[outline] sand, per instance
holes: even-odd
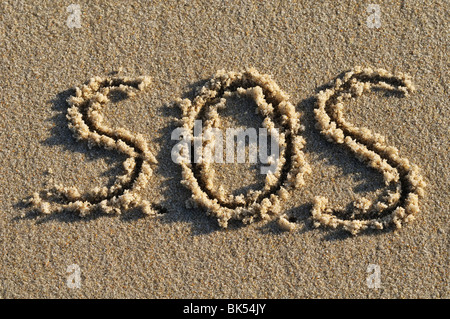
[[[182,1],[174,2],[64,1],[1,1],[0,8],[1,135],[0,250],[0,298],[449,298],[448,258],[449,204],[449,113],[448,4],[444,1],[408,1],[380,2],[380,28],[367,26],[367,4],[354,1],[317,3],[313,1],[298,3],[279,1],[262,2]],[[240,72],[249,67],[271,76],[298,112],[304,129],[300,134],[306,140],[302,151],[312,173],[304,176],[304,185],[291,189],[283,204],[284,222],[295,223],[293,231],[283,231],[277,221],[257,221],[245,225],[239,221],[230,221],[226,230],[202,208],[185,208],[192,192],[181,185],[182,168],[171,160],[171,134],[183,114],[174,102],[181,98],[194,99],[196,87],[201,86],[219,70]],[[315,125],[316,96],[338,77],[357,65],[409,74],[416,90],[406,97],[381,91],[368,92],[345,105],[345,120],[384,136],[388,145],[397,148],[401,157],[418,166],[426,184],[415,219],[399,229],[366,230],[355,236],[344,230],[315,226],[311,213],[316,196],[327,198],[331,207],[348,206],[357,199],[376,197],[385,187],[383,175],[362,163],[342,145],[330,143]],[[159,208],[157,216],[147,216],[138,207],[124,210],[120,215],[95,213],[82,217],[70,210],[43,215],[25,206],[23,200],[56,184],[85,191],[93,188],[114,185],[115,177],[123,175],[127,155],[74,139],[66,117],[69,106],[66,101],[81,85],[94,76],[108,77],[121,68],[120,75],[130,77],[149,76],[153,80],[147,89],[130,98],[116,95],[103,111],[104,121],[111,128],[125,128],[134,135],[141,134],[158,163],[150,165],[154,173],[138,196]],[[213,182],[235,195],[263,188],[266,177],[252,164],[214,164]],[[235,98],[223,114],[225,125],[259,127],[264,117],[254,113],[255,102]],[[80,4],[80,28],[67,26],[69,4]],[[380,269],[379,289],[370,284],[374,269]],[[67,285],[77,268],[81,277],[78,286]]]

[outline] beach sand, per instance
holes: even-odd
[[[2,1],[0,5],[0,70],[2,91],[0,97],[0,255],[0,298],[449,298],[448,256],[449,194],[449,7],[445,1],[377,1],[381,11],[380,28],[368,28],[368,4],[357,1],[334,2],[242,1],[72,1]],[[181,185],[181,167],[171,161],[171,134],[181,113],[174,103],[177,98],[192,98],[195,87],[202,85],[220,69],[238,72],[251,66],[262,73],[271,75],[301,115],[306,143],[303,152],[313,172],[305,177],[305,185],[290,191],[282,210],[294,218],[299,228],[293,232],[281,231],[276,222],[244,224],[236,221],[225,230],[201,208],[187,209],[185,203],[192,193]],[[415,93],[403,98],[378,92],[366,94],[345,106],[349,121],[384,135],[388,144],[397,147],[401,155],[420,167],[427,184],[416,220],[397,230],[370,231],[354,236],[342,230],[313,227],[311,208],[315,196],[327,196],[333,205],[347,205],[356,198],[376,193],[384,184],[381,175],[360,162],[342,146],[328,142],[315,127],[315,96],[322,87],[344,72],[358,65],[408,73],[417,89]],[[74,140],[67,124],[67,98],[92,76],[105,76],[121,68],[124,76],[150,76],[153,82],[148,89],[129,99],[110,103],[103,113],[110,127],[122,127],[144,136],[159,163],[152,166],[154,173],[141,197],[166,209],[159,217],[145,216],[137,210],[124,211],[119,217],[95,214],[83,218],[69,211],[42,216],[28,209],[23,200],[55,183],[85,189],[109,184],[122,170],[123,155]],[[252,165],[216,164],[216,180],[232,193],[260,187],[264,177]],[[259,123],[251,102],[239,104],[236,100],[226,112],[228,125],[247,123],[254,127]],[[69,27],[67,6],[79,4],[81,28]],[[79,288],[71,288],[66,284],[72,273],[68,266],[76,264],[81,274]],[[380,266],[380,288],[373,288],[367,281],[373,273],[367,269],[372,264]]]

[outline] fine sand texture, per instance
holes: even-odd
[[[29,1],[9,0],[0,2],[0,186],[0,298],[449,298],[449,289],[449,114],[449,5],[447,1],[376,1],[375,7],[363,1],[116,1]],[[181,126],[192,128],[190,117],[196,104],[200,107],[207,124],[225,132],[226,128],[258,128],[280,122],[285,129],[278,138],[291,172],[281,169],[268,177],[260,172],[260,163],[204,163],[195,167],[173,162],[171,151],[178,141],[170,139],[173,131]],[[223,95],[217,105],[203,114],[196,96],[206,96],[215,90]],[[223,91],[229,77],[254,83],[246,88]],[[352,70],[361,75],[362,82],[351,82]],[[394,212],[380,219],[373,216],[386,209]],[[382,80],[388,73],[396,75],[390,82]],[[347,85],[354,99],[342,89]],[[242,203],[251,208],[235,210]],[[405,205],[393,210],[398,200]],[[357,142],[365,139],[368,149]],[[385,195],[385,203],[376,199]]]

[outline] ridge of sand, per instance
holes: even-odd
[[[226,228],[230,219],[240,220],[247,224],[257,220],[270,220],[279,216],[282,211],[282,201],[287,197],[289,188],[298,187],[305,184],[304,175],[311,172],[310,166],[305,159],[302,150],[306,141],[298,134],[301,129],[299,118],[294,106],[289,102],[289,98],[268,75],[260,74],[255,68],[250,68],[242,72],[228,72],[220,70],[201,88],[199,93],[192,101],[188,99],[179,100],[178,104],[184,114],[179,124],[188,134],[188,140],[194,143],[195,138],[193,134],[195,120],[201,118],[205,123],[205,129],[211,128],[219,122],[217,110],[225,107],[225,97],[233,95],[252,97],[257,105],[257,110],[264,118],[262,124],[277,141],[280,148],[280,154],[276,161],[276,170],[266,175],[264,188],[258,191],[253,191],[246,195],[235,196],[225,193],[222,188],[217,191],[213,189],[212,179],[214,172],[208,159],[203,160],[198,163],[191,163],[189,153],[184,151],[184,157],[178,160],[184,174],[182,183],[192,191],[192,201],[187,202],[187,206],[198,205],[206,209],[209,214],[217,218],[220,226]],[[214,148],[214,143],[211,141],[204,146],[201,142],[199,148]]]
[[[298,114],[287,96],[269,75],[261,74],[254,68],[249,68],[242,72],[228,72],[220,70],[201,88],[193,100],[185,99],[176,101],[183,114],[179,122],[186,135],[186,143],[176,159],[182,168],[182,184],[192,191],[192,198],[185,203],[188,208],[200,206],[217,219],[220,226],[227,229],[229,220],[240,220],[246,224],[259,220],[269,221],[277,218],[279,227],[286,230],[296,230],[296,224],[289,221],[281,206],[287,198],[289,189],[304,186],[304,175],[312,172],[301,150],[307,141],[299,135],[302,129]],[[419,197],[424,195],[425,182],[416,165],[411,165],[408,159],[400,157],[398,149],[387,145],[383,136],[366,128],[355,126],[344,119],[344,102],[357,97],[373,89],[380,89],[397,92],[405,96],[415,90],[410,77],[402,73],[392,74],[385,70],[356,67],[344,75],[343,79],[336,79],[334,87],[318,92],[315,113],[318,127],[327,140],[348,147],[358,159],[382,174],[387,188],[376,203],[363,197],[353,202],[353,211],[328,208],[328,198],[315,196],[311,214],[315,226],[340,227],[354,235],[365,229],[383,229],[392,225],[401,229],[402,224],[410,222],[419,211]],[[152,173],[149,163],[157,163],[144,138],[121,128],[115,130],[103,124],[101,111],[109,100],[107,95],[114,90],[133,96],[136,90],[143,90],[151,81],[149,77],[142,76],[135,79],[124,77],[109,78],[93,77],[67,100],[70,106],[67,116],[69,126],[77,140],[87,140],[90,146],[95,145],[120,152],[129,156],[123,164],[126,174],[116,177],[116,182],[111,187],[95,188],[82,195],[77,188],[55,185],[53,190],[45,192],[44,199],[36,191],[30,201],[31,205],[44,215],[68,209],[84,215],[96,210],[116,214],[133,207],[140,207],[146,215],[157,215],[156,207],[139,195],[139,191],[145,187]],[[280,148],[280,155],[274,160],[277,168],[266,175],[264,188],[237,196],[226,193],[222,187],[215,187],[213,180],[215,172],[211,165],[212,151],[215,147],[215,139],[203,140],[203,135],[194,136],[195,121],[201,118],[206,132],[219,126],[220,120],[218,110],[226,107],[226,98],[234,95],[251,97],[256,103],[258,112],[264,116],[262,125],[276,141]],[[191,163],[191,146],[202,155],[198,162]]]
[[[344,119],[344,101],[360,96],[364,93],[377,88],[389,91],[399,92],[405,96],[415,90],[409,76],[402,73],[392,74],[383,69],[376,69],[356,67],[344,75],[343,79],[336,79],[334,87],[320,92],[317,96],[317,107],[315,111],[317,125],[321,132],[329,141],[344,145],[352,151],[358,159],[382,174],[386,186],[394,186],[394,191],[386,190],[377,202],[373,202],[365,198],[361,198],[353,203],[354,208],[352,212],[339,211],[328,207],[328,199],[320,196],[315,197],[312,217],[315,221],[316,226],[323,225],[333,228],[342,227],[354,235],[367,228],[382,229],[392,224],[397,228],[401,228],[402,224],[410,222],[419,211],[419,197],[424,195],[425,182],[419,171],[418,166],[411,164],[408,159],[400,157],[398,149],[387,145],[383,136],[363,127],[357,127]]]
[[[135,78],[121,77],[93,77],[83,86],[75,89],[76,93],[67,100],[70,106],[67,112],[68,125],[77,140],[87,140],[90,148],[95,145],[127,155],[129,157],[122,163],[126,174],[116,177],[115,183],[110,187],[96,187],[82,194],[76,187],[65,187],[61,185],[55,185],[52,190],[44,191],[43,195],[35,192],[30,201],[32,207],[45,214],[67,210],[76,212],[83,216],[95,211],[99,211],[109,214],[120,214],[122,210],[138,207],[147,215],[157,215],[156,211],[150,202],[141,198],[139,191],[145,187],[152,174],[151,164],[157,162],[142,135],[132,133],[124,128],[112,129],[103,123],[103,116],[101,112],[109,101],[108,94],[113,91],[118,91],[129,97],[134,96],[136,91],[141,91],[151,83],[151,78],[144,76]]]

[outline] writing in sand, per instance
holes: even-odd
[[[303,127],[300,122],[300,115],[285,93],[270,76],[251,68],[240,72],[227,72],[221,69],[201,88],[193,99],[178,99],[177,104],[183,113],[178,123],[183,130],[188,147],[181,149],[174,161],[180,165],[182,173],[181,183],[191,191],[191,197],[186,202],[187,208],[203,208],[207,214],[216,218],[220,227],[226,228],[230,220],[237,220],[247,224],[257,221],[276,221],[283,230],[296,230],[299,224],[290,221],[282,206],[293,189],[306,186],[305,176],[311,173],[311,167],[304,156],[303,149],[307,142],[301,135]],[[424,196],[425,182],[416,165],[400,155],[397,148],[386,144],[384,136],[353,124],[345,118],[345,104],[372,90],[394,91],[406,97],[415,90],[410,78],[402,73],[393,74],[385,70],[356,67],[334,81],[333,86],[317,93],[315,110],[316,126],[327,140],[345,147],[358,159],[381,174],[386,187],[377,200],[371,200],[363,197],[354,202],[351,209],[346,211],[329,206],[327,198],[319,195],[314,198],[311,215],[315,227],[341,228],[355,235],[366,229],[382,230],[390,227],[399,228],[413,220],[419,211],[419,198]],[[102,111],[109,101],[108,95],[113,91],[120,91],[130,97],[143,90],[151,83],[150,78],[145,76],[135,78],[117,77],[95,77],[79,88],[75,88],[75,95],[68,99],[69,106],[67,114],[69,126],[77,140],[86,140],[90,147],[95,146],[114,150],[127,156],[123,164],[124,174],[117,176],[114,184],[110,187],[96,187],[86,192],[81,192],[75,187],[56,185],[51,189],[33,194],[30,203],[37,211],[46,214],[68,210],[84,215],[97,211],[109,214],[118,214],[130,208],[140,208],[146,215],[157,216],[160,207],[142,198],[139,193],[147,184],[152,174],[151,165],[158,165],[144,137],[122,128],[114,129],[104,124]],[[202,140],[199,144],[194,133],[196,121],[202,120],[204,130],[219,129],[220,125],[219,111],[226,108],[227,97],[250,97],[256,104],[256,112],[263,116],[262,126],[276,143],[279,156],[272,158],[271,169],[266,173],[264,186],[258,190],[252,190],[236,196],[227,192],[213,181],[215,172],[209,156],[196,161],[191,161],[191,146],[200,154],[211,154],[215,149],[215,139]]]

